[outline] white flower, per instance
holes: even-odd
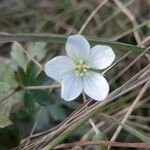
[[[109,86],[106,80],[102,75],[97,72],[93,72],[96,70],[104,69],[112,64],[113,60],[115,59],[115,55],[113,51],[109,46],[101,45],[97,45],[90,49],[90,45],[86,39],[81,35],[71,35],[67,40],[66,46],[66,50],[68,57],[66,56],[60,56],[56,57],[49,61],[45,64],[45,71],[46,75],[58,81],[60,81],[62,86],[61,97],[66,100],[69,101],[73,100],[80,95],[83,90],[89,97],[90,97],[96,100],[101,101],[105,99],[108,94],[109,90]]]

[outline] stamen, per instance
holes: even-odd
[[[81,71],[80,76],[83,76],[85,74],[82,72]]]
[[[76,63],[75,71],[75,75],[78,76],[82,76],[87,72],[89,67],[85,64],[83,60],[79,60],[77,64]]]
[[[87,69],[83,69],[84,74],[86,71],[87,73]]]
[[[82,66],[78,64],[76,67],[78,69]]]
[[[83,68],[86,68],[87,67],[84,63],[83,66]]]

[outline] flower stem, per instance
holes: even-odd
[[[89,120],[89,122],[93,128],[93,130],[94,130],[96,134],[100,134],[100,131],[99,130],[93,121],[91,117]],[[84,92],[82,92],[84,103],[86,102],[86,96]],[[88,110],[87,106],[86,108],[86,112]]]

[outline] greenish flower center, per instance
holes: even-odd
[[[75,75],[78,76],[82,76],[86,74],[89,68],[83,60],[78,60],[80,61],[76,62],[75,71]]]

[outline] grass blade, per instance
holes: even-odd
[[[2,33],[0,33],[0,42],[10,42],[14,41],[25,42],[40,42],[38,41],[43,42],[53,43],[64,44],[66,42],[67,38],[67,36],[55,34],[11,34],[7,35]],[[144,50],[145,49],[137,46],[136,46],[124,43],[118,42],[108,42],[104,40],[102,40],[98,38],[93,38],[87,37],[87,38],[92,45],[98,44],[107,45],[113,48],[114,49],[129,51],[131,51],[140,52]]]

